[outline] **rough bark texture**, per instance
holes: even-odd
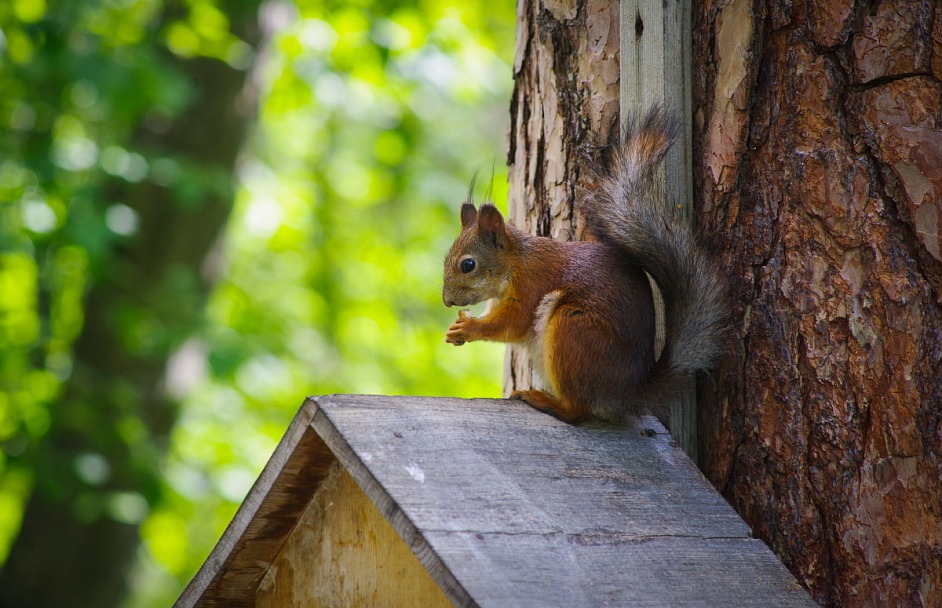
[[[942,253],[942,7],[938,1],[706,0],[694,8],[695,188],[701,228],[712,238],[732,277],[737,336],[725,368],[701,391],[701,432],[706,473],[749,523],[826,606],[942,606]],[[605,1],[521,0],[518,4],[518,34],[510,150],[510,213],[513,223],[533,233],[567,239],[581,236],[573,205],[580,189],[593,187],[585,164],[595,146],[610,139],[618,119],[618,7]],[[530,380],[524,357],[510,350],[506,388],[528,388]]]
[[[928,1],[778,0],[705,1],[694,6],[694,88],[697,203],[703,232],[713,236],[733,279],[737,338],[731,358],[700,399],[705,473],[824,606],[942,606],[942,260],[939,235],[942,201],[942,4]]]
[[[583,230],[573,208],[581,190],[592,187],[589,166],[598,146],[605,144],[618,130],[619,108],[619,36],[618,5],[607,0],[519,0],[514,74],[515,87],[511,104],[511,131],[508,155],[510,219],[514,225],[533,234],[567,240],[579,238]],[[505,391],[530,388],[532,380],[526,354],[512,346],[508,351]]]

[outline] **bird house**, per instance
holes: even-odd
[[[177,602],[177,607],[394,606],[564,606],[815,606],[807,593],[712,487],[654,418],[644,418],[632,428],[595,424],[573,426],[536,412],[519,401],[370,396],[332,396],[307,399],[215,549]]]

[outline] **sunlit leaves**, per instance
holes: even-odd
[[[512,3],[494,5],[478,0],[271,3],[267,17],[281,23],[255,77],[264,97],[257,127],[243,150],[235,193],[231,174],[142,142],[171,129],[175,117],[201,101],[198,90],[171,66],[168,58],[204,57],[242,69],[256,57],[232,29],[238,4],[208,0],[123,0],[68,2],[12,0],[0,7],[0,254],[0,551],[17,525],[20,506],[33,481],[23,456],[56,416],[70,416],[73,428],[91,435],[102,423],[82,404],[64,413],[52,409],[75,367],[72,348],[85,320],[84,298],[95,281],[108,280],[132,290],[140,277],[115,264],[117,251],[135,245],[146,213],[122,193],[125,186],[164,188],[175,209],[198,210],[209,199],[236,199],[226,236],[205,268],[180,268],[152,290],[158,296],[142,305],[117,307],[109,319],[129,353],[152,360],[170,356],[163,386],[182,403],[169,454],[149,433],[138,409],[148,396],[130,377],[104,379],[97,390],[123,406],[108,414],[109,435],[66,461],[43,465],[68,470],[82,515],[142,524],[143,546],[132,605],[167,605],[206,556],[306,394],[350,392],[479,396],[498,395],[502,348],[484,343],[457,349],[443,342],[443,331],[455,313],[441,306],[441,259],[457,230],[457,207],[473,169],[494,164],[498,204],[506,191],[503,165],[514,14]],[[108,489],[119,469],[108,458],[115,441],[121,443],[135,469],[159,468],[164,488]],[[214,276],[218,285],[201,312],[195,286],[199,276]]]
[[[95,460],[130,451],[130,470],[154,470],[160,455],[140,415],[141,392],[130,377],[104,379],[94,388],[124,404],[121,410],[96,418],[96,410],[85,403],[56,408],[74,371],[73,345],[85,321],[86,296],[92,283],[114,273],[115,252],[137,233],[139,219],[128,201],[116,200],[114,184],[148,182],[177,190],[180,204],[200,205],[207,192],[232,194],[232,176],[199,167],[132,144],[136,133],[166,129],[173,117],[195,103],[194,88],[165,59],[170,56],[159,34],[180,18],[195,27],[201,42],[196,54],[222,56],[231,63],[245,63],[244,44],[228,32],[228,18],[218,9],[188,5],[176,16],[166,13],[163,0],[119,0],[78,2],[15,0],[0,4],[0,216],[0,555],[5,555],[26,493],[35,480],[54,496],[75,498],[74,511],[88,518],[105,517],[127,522],[141,521],[158,495],[153,488],[100,492]],[[181,339],[142,310],[121,310],[112,318],[134,350],[164,357],[169,341]],[[62,428],[87,435],[102,450],[37,460],[37,447],[56,420]],[[181,316],[197,316],[190,301],[193,288],[183,272],[165,302],[153,306],[180,306]]]
[[[442,332],[454,314],[441,305],[441,259],[457,230],[457,206],[472,172],[503,154],[507,104],[511,82],[508,64],[514,7],[504,7],[503,21],[483,29],[477,5],[434,3],[424,8],[367,3],[299,4],[299,12],[274,39],[275,53],[265,67],[267,93],[256,136],[250,144],[254,157],[242,164],[240,191],[226,240],[227,269],[206,308],[210,326],[204,339],[209,363],[204,380],[189,399],[177,431],[171,468],[190,472],[170,477],[171,486],[200,499],[204,509],[217,499],[236,500],[232,471],[258,471],[305,395],[338,392],[477,396],[498,395],[502,353],[500,346],[481,344],[459,350],[444,343]],[[265,438],[254,450],[232,451],[220,436],[243,442]],[[152,568],[161,563],[164,541],[154,538]],[[498,170],[496,191],[503,204],[504,174]],[[194,569],[204,553],[189,545]],[[235,505],[223,501],[217,513],[230,514]],[[167,569],[179,568],[178,557],[167,558]],[[189,535],[200,533],[188,524]]]
[[[225,61],[234,67],[241,68],[247,67],[253,50],[249,46],[232,33],[228,16],[213,0],[189,0],[187,18],[172,21],[168,24],[164,33],[164,38],[169,49],[176,54],[185,57],[203,56],[216,58]]]
[[[36,299],[37,270],[34,260],[28,255],[21,253],[0,253],[0,344],[7,348],[17,349],[27,347],[35,341],[39,334],[39,320],[35,315]]]

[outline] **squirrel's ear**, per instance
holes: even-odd
[[[483,204],[480,209],[478,220],[478,229],[491,243],[498,247],[502,248],[506,239],[506,230],[503,217],[495,206],[488,204]]]
[[[464,203],[461,208],[460,216],[462,228],[466,228],[474,223],[477,218],[477,211],[473,203]]]

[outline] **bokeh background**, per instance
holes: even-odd
[[[28,605],[166,606],[172,603],[216,542],[306,395],[339,392],[465,396],[498,396],[503,348],[485,343],[459,349],[444,343],[443,332],[455,314],[440,302],[441,260],[458,228],[457,211],[473,171],[481,169],[482,194],[493,170],[493,198],[506,206],[505,153],[512,79],[514,4],[481,0],[380,1],[120,0],[6,0],[0,4],[0,564],[0,604],[31,598]],[[53,580],[68,591],[58,596],[48,589]]]

